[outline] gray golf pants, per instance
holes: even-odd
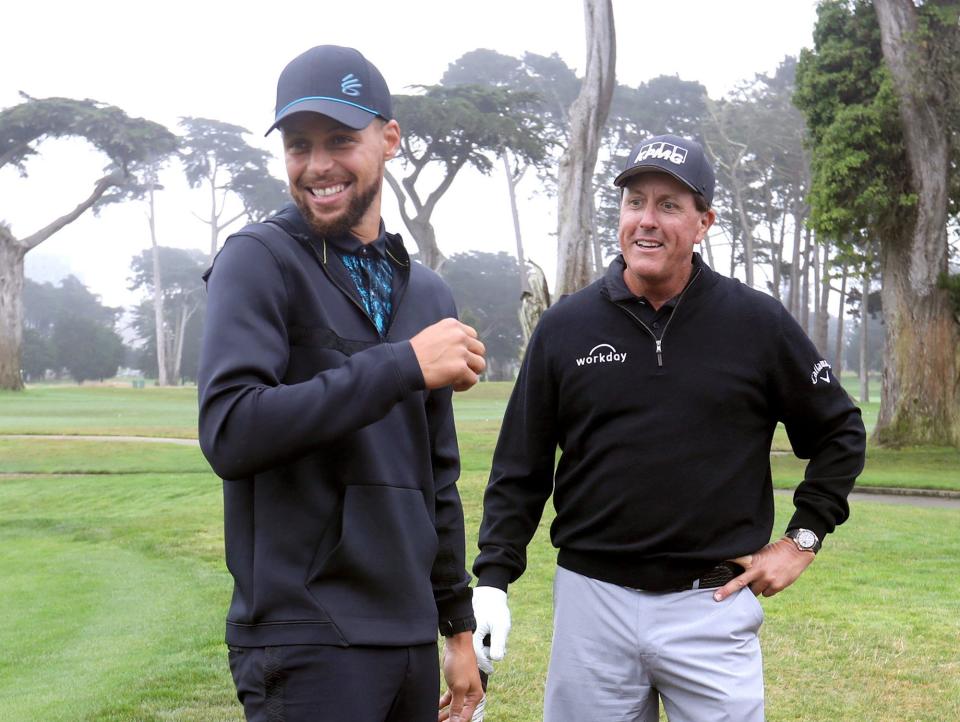
[[[663,593],[643,592],[593,579],[558,567],[554,585],[554,635],[546,688],[544,722],[658,722],[660,698],[670,722],[763,722],[764,714],[762,662],[758,634],[764,612],[749,587],[719,603],[713,600],[713,589]]]

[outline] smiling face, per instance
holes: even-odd
[[[625,187],[621,201],[618,236],[621,250],[626,264],[624,279],[629,290],[636,295],[643,296],[656,307],[682,291],[690,275],[693,249],[704,237],[715,219],[714,210],[698,211],[692,190],[666,173],[650,172],[634,176]]]
[[[331,236],[351,232],[362,241],[368,242],[376,239],[379,231],[381,194],[385,161],[394,156],[399,145],[400,131],[396,120],[384,122],[377,119],[361,130],[350,128],[326,116],[315,113],[306,112],[294,114],[284,121],[282,127],[285,159],[291,195],[303,216],[314,232],[322,236]]]

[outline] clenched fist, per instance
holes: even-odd
[[[416,335],[410,341],[424,377],[426,388],[431,389],[452,385],[455,391],[463,391],[473,386],[486,366],[484,358],[485,348],[475,329],[452,318],[446,318],[428,327]]]

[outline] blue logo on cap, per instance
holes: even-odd
[[[354,96],[359,96],[363,84],[351,73],[344,76],[341,80],[341,90],[345,95]]]

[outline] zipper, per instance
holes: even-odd
[[[618,307],[631,316],[641,327],[645,329],[655,342],[658,363],[658,367],[663,367],[662,348],[663,340],[672,321],[676,315],[683,298],[689,289],[702,273],[702,269],[698,269],[697,272],[678,297],[677,302],[659,337],[635,314],[629,309],[617,303]]]

